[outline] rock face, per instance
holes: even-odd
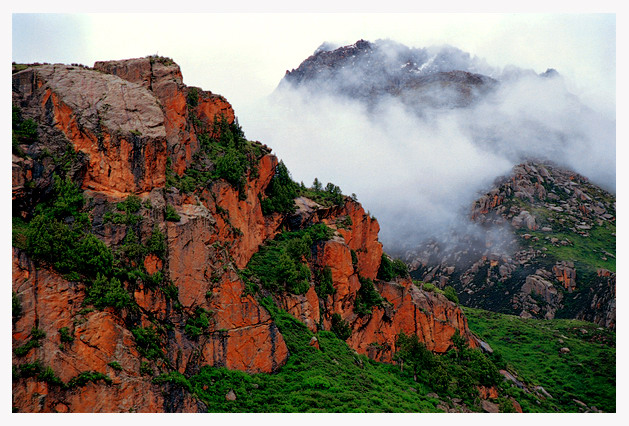
[[[398,332],[415,333],[433,352],[446,352],[457,329],[472,346],[478,346],[459,307],[442,296],[421,291],[407,278],[386,282],[377,279],[383,254],[378,222],[349,197],[333,207],[324,207],[305,197],[297,198],[295,213],[263,213],[262,202],[278,172],[278,159],[260,142],[234,142],[238,127],[232,107],[220,96],[184,85],[179,67],[167,58],[153,57],[96,63],[94,68],[56,64],[13,68],[13,104],[23,118],[37,123],[36,136],[14,140],[12,171],[13,224],[13,408],[21,412],[203,412],[203,405],[174,383],[153,378],[194,375],[204,366],[224,367],[255,373],[273,373],[282,366],[290,355],[283,337],[270,315],[248,288],[240,273],[259,249],[281,232],[323,223],[334,231],[334,237],[313,245],[312,269],[330,268],[334,294],[319,298],[313,279],[306,294],[273,294],[275,303],[315,331],[331,328],[331,315],[337,312],[353,331],[347,342],[355,350],[379,361],[392,362]],[[80,210],[88,215],[77,239],[85,243],[88,234],[109,251],[114,272],[103,272],[106,284],[117,290],[103,302],[94,301],[103,277],[90,270],[69,271],[61,259],[41,257],[34,249],[30,225],[42,216],[36,205],[49,206],[56,194],[59,177],[76,183],[85,201]],[[354,312],[362,278],[372,280],[384,302],[367,314]],[[78,219],[67,211],[73,200],[54,203],[56,227],[76,229]],[[239,161],[243,165],[237,180],[220,170]],[[100,254],[91,252],[78,259],[87,262]],[[227,155],[234,155],[234,162],[223,161]]]
[[[280,85],[280,89],[288,87],[303,88],[314,93],[327,93],[345,96],[364,102],[371,106],[380,101],[392,96],[401,100],[403,104],[420,114],[426,107],[435,108],[456,108],[468,106],[493,89],[497,83],[494,79],[478,73],[485,70],[481,64],[466,53],[451,47],[422,49],[410,48],[388,40],[379,40],[375,42],[360,40],[353,44],[333,49],[322,46],[311,56],[302,62],[298,68],[287,72]]]
[[[166,157],[166,132],[164,124],[164,114],[154,96],[144,88],[113,76],[103,75],[82,68],[50,65],[25,70],[14,75],[13,90],[22,95],[21,104],[37,114],[38,121],[50,127],[50,131],[72,142],[74,151],[85,157],[84,171],[82,187],[103,192],[109,191],[113,194],[124,193],[145,192],[164,184]]]
[[[607,268],[615,268],[615,197],[577,174],[552,164],[530,161],[514,167],[512,174],[497,181],[495,187],[478,199],[470,211],[470,218],[484,230],[484,236],[476,240],[453,238],[451,245],[458,248],[444,251],[438,243],[431,243],[413,252],[407,253],[407,260],[412,264],[414,277],[443,286],[448,284],[457,288],[462,304],[535,318],[574,318],[592,321],[610,328],[615,328],[615,274]]]

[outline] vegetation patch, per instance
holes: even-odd
[[[502,393],[514,392],[511,385],[503,380],[494,362],[478,350],[468,348],[460,336],[446,355],[436,355],[427,350],[415,336],[400,335],[398,342],[397,365],[379,363],[355,352],[333,332],[323,331],[314,334],[302,323],[275,306],[269,297],[260,301],[271,314],[287,344],[290,354],[287,363],[274,374],[253,374],[213,367],[202,367],[199,373],[187,378],[193,393],[207,405],[210,412],[439,412],[438,404],[450,405],[456,397],[474,411],[481,411],[477,385],[497,386]],[[498,400],[503,411],[513,411],[513,406],[506,396]],[[184,377],[160,378],[159,382],[179,382],[184,389],[187,385]],[[313,348],[309,343],[313,336],[317,337],[320,349]],[[543,411],[548,405],[532,403],[538,411]],[[534,400],[532,396],[517,394],[518,398]],[[237,398],[225,399],[228,394]]]
[[[43,331],[35,327],[31,329],[30,339],[24,344],[14,349],[15,356],[21,357],[25,356],[31,349],[42,346],[40,341],[46,337],[46,333]]]
[[[372,280],[364,277],[359,277],[360,287],[357,293],[354,306],[354,311],[359,315],[371,315],[373,307],[383,306],[384,300],[377,291]]]
[[[409,276],[408,266],[404,262],[399,259],[392,259],[387,255],[383,253],[381,259],[381,261],[377,276],[378,279],[385,281],[391,281],[398,277],[405,278]]]
[[[210,320],[212,312],[205,309],[201,307],[197,307],[195,310],[194,315],[190,317],[187,321],[185,326],[184,331],[191,339],[196,340],[200,336],[209,332]]]
[[[345,202],[345,198],[340,187],[330,182],[328,182],[324,188],[318,178],[315,178],[311,187],[306,187],[302,182],[298,189],[298,196],[302,196],[308,198],[325,207],[342,206]],[[343,227],[347,227],[351,226],[351,220],[343,222]]]
[[[528,319],[465,307],[464,311],[468,319],[470,329],[491,345],[500,362],[501,367],[516,371],[521,380],[530,387],[541,386],[553,397],[545,400],[549,411],[568,412],[579,412],[580,405],[573,400],[577,400],[606,412],[616,412],[616,364],[615,333],[591,323],[574,320],[542,320]],[[536,411],[537,407],[521,401],[522,408],[528,411]],[[569,352],[562,352],[561,348],[568,348]]]
[[[298,194],[298,185],[292,179],[288,170],[281,160],[276,169],[273,177],[266,190],[266,197],[261,200],[262,213],[266,215],[276,212],[281,213],[293,213],[296,207],[294,201]]]
[[[312,250],[315,242],[330,239],[333,231],[323,224],[319,223],[302,230],[280,233],[275,239],[268,242],[252,257],[247,267],[240,273],[250,287],[256,287],[258,282],[263,288],[272,292],[285,292],[293,294],[304,294],[310,286],[311,272],[307,263],[312,257]],[[328,287],[325,291],[330,291]]]
[[[155,328],[149,327],[146,328],[138,327],[131,330],[136,340],[138,352],[147,359],[151,360],[164,357],[164,354],[161,348],[161,343],[160,338]]]
[[[33,119],[24,119],[20,108],[12,103],[12,153],[21,157],[25,157],[27,155],[21,145],[29,145],[37,141],[38,137],[37,131],[38,125]]]
[[[215,116],[213,123],[208,128],[196,117],[194,110],[198,103],[198,91],[191,89],[188,93],[188,107],[192,124],[195,128],[200,147],[200,151],[195,154],[192,164],[184,171],[182,177],[173,172],[171,160],[167,160],[166,175],[166,182],[167,186],[176,188],[185,193],[193,192],[198,189],[207,187],[212,181],[223,179],[228,182],[239,191],[240,199],[246,199],[247,175],[255,176],[257,172],[257,164],[259,159],[263,154],[261,147],[254,143],[246,140],[244,133],[236,120],[230,123],[224,115]]]

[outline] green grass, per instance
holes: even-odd
[[[546,403],[536,404],[533,395],[525,395],[501,378],[493,361],[478,350],[467,348],[463,340],[459,339],[457,348],[444,355],[423,354],[423,367],[418,370],[411,368],[412,359],[408,358],[403,372],[398,365],[379,363],[357,353],[330,331],[320,331],[314,334],[303,324],[284,311],[277,308],[270,298],[263,298],[260,302],[270,313],[286,342],[290,355],[286,364],[273,374],[249,374],[244,372],[206,366],[193,376],[185,378],[177,374],[164,375],[154,379],[155,383],[169,383],[192,392],[206,404],[210,412],[440,412],[439,404],[451,405],[453,398],[459,398],[473,411],[481,411],[477,387],[480,383],[487,386],[496,385],[501,389],[501,396],[498,400],[503,411],[510,411],[514,408],[506,395],[514,395],[533,411],[552,411]],[[314,335],[318,339],[320,350],[308,344]],[[231,390],[237,398],[231,401],[226,399]],[[412,350],[400,356],[413,357]]]
[[[193,391],[208,407],[208,412],[438,412],[435,399],[425,396],[431,390],[424,384],[415,382],[408,374],[402,375],[396,366],[378,363],[354,352],[331,332],[323,331],[316,334],[321,350],[308,345],[313,335],[306,326],[288,314],[275,308],[268,300],[264,304],[269,308],[286,341],[291,355],[287,363],[275,374],[251,374],[219,368],[205,367],[196,375],[189,378]],[[230,390],[234,391],[237,400],[228,401],[225,397]],[[183,387],[187,387],[184,380],[180,380]]]
[[[548,233],[539,231],[525,231],[527,233],[540,239],[536,242],[529,240],[532,247],[539,248],[546,247],[546,253],[551,256],[559,260],[569,260],[575,262],[580,262],[593,269],[602,268],[615,272],[616,270],[616,262],[615,258],[604,254],[606,252],[616,255],[616,239],[615,235],[616,229],[615,225],[609,223],[603,226],[597,226],[588,231],[589,237],[570,232],[552,232]],[[573,244],[567,246],[551,244],[545,237],[556,238],[560,241],[567,240]]]
[[[470,329],[482,339],[489,343],[501,359],[511,368],[515,370],[525,383],[542,386],[553,396],[553,400],[545,400],[551,410],[564,412],[577,412],[580,406],[572,400],[576,399],[606,412],[616,412],[616,364],[615,333],[592,323],[574,320],[544,320],[524,319],[514,316],[465,307],[465,311]],[[562,347],[570,348],[569,354],[559,354]],[[523,408],[535,409],[524,401]]]

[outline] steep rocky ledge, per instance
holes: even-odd
[[[333,230],[330,239],[314,242],[307,265],[311,270],[330,270],[334,293],[319,297],[313,276],[307,290],[298,295],[283,291],[271,295],[276,304],[315,331],[331,328],[335,314],[350,327],[349,347],[376,360],[392,362],[398,333],[416,334],[434,352],[444,352],[452,346],[451,338],[458,329],[472,347],[478,346],[461,310],[441,294],[424,292],[405,278],[377,280],[383,254],[378,238],[379,224],[348,196],[335,205],[325,207],[304,196],[295,199],[297,210],[292,213],[265,211],[262,204],[269,195],[280,164],[264,144],[242,140],[232,106],[220,96],[184,85],[179,67],[168,58],[152,57],[122,61],[97,62],[93,68],[55,64],[13,68],[14,123],[36,123],[36,132],[13,140],[13,408],[25,412],[117,412],[204,411],[203,405],[189,393],[153,378],[170,374],[193,375],[204,365],[264,373],[278,371],[290,355],[282,334],[241,273],[261,247],[283,232],[321,223]],[[58,253],[33,248],[38,236],[32,223],[46,219],[61,233],[48,241],[60,243]],[[355,307],[362,280],[371,280],[383,301],[366,313],[357,313]],[[241,176],[220,175],[220,162],[233,153],[242,166]],[[100,249],[82,257],[69,255],[63,242]],[[61,182],[73,182],[81,190],[70,198],[63,198]],[[69,229],[79,237],[63,240]],[[219,142],[226,134],[233,138],[227,142]],[[67,264],[84,265],[76,271]]]

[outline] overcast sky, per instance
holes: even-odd
[[[356,14],[332,13],[306,14],[271,13],[169,14],[14,14],[12,30],[12,60],[18,62],[46,62],[79,63],[91,66],[97,60],[123,59],[157,54],[173,58],[181,67],[185,83],[224,95],[234,106],[237,114],[240,106],[272,92],[286,71],[295,68],[324,41],[350,45],[360,38],[372,41],[381,38],[388,38],[413,47],[424,47],[437,44],[450,44],[487,60],[490,65],[499,67],[513,65],[541,72],[553,67],[566,77],[577,93],[608,108],[615,108],[616,34],[616,17],[612,14],[390,14],[378,13]]]

